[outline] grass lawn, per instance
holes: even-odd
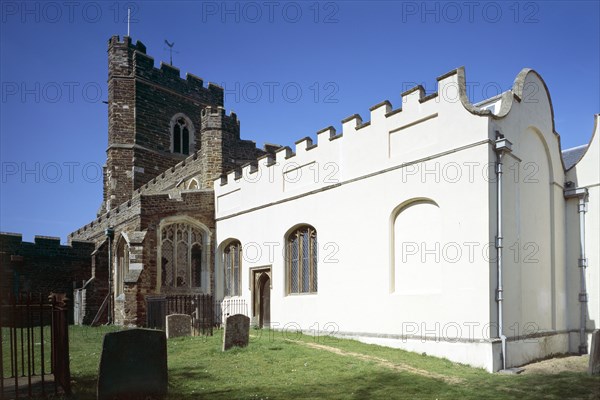
[[[250,345],[246,348],[221,352],[222,332],[218,329],[213,337],[187,337],[168,340],[169,399],[391,399],[600,399],[600,378],[592,377],[580,372],[564,372],[555,374],[498,375],[436,358],[349,340],[306,336],[280,332],[252,330]],[[96,381],[103,334],[118,329],[113,327],[70,327],[71,371],[75,399],[95,399]]]

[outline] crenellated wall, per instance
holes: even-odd
[[[9,233],[0,233],[0,294],[5,295],[31,292],[35,295],[40,294],[45,298],[52,292],[66,293],[70,301],[68,306],[72,307],[73,293],[74,287],[80,287],[85,280],[90,278],[92,271],[92,253],[94,249],[94,243],[82,241],[72,241],[70,245],[66,246],[60,244],[60,237],[35,236],[34,242],[23,242],[21,234]]]
[[[467,146],[482,145],[490,141],[486,119],[473,119],[473,115],[463,107],[460,97],[460,69],[438,78],[438,92],[425,96],[423,87],[416,87],[403,93],[401,106],[394,110],[389,100],[382,102],[370,108],[370,121],[364,121],[360,115],[355,114],[343,120],[341,132],[330,126],[316,133],[316,143],[309,136],[296,141],[294,150],[288,147],[279,148],[274,157],[266,155],[224,176],[214,184],[217,198],[217,219],[261,205],[267,202],[276,202],[305,193],[337,185],[391,168],[396,168]],[[475,129],[461,131],[460,127],[470,123],[479,124]],[[486,116],[492,113],[481,112]]]
[[[146,183],[133,191],[129,199],[107,212],[102,213],[94,220],[73,232],[69,236],[69,240],[103,240],[104,230],[110,226],[116,226],[128,220],[137,218],[140,213],[140,196],[171,193],[175,197],[181,191],[187,190],[184,184],[192,178],[198,178],[198,182],[212,181],[210,177],[218,176],[224,168],[228,167],[232,168],[259,154],[268,154],[264,151],[256,148],[254,142],[239,139],[239,123],[235,114],[227,115],[221,107],[208,112],[210,116],[218,116],[218,123],[213,123],[214,119],[208,118],[204,127],[215,135],[220,135],[221,130],[230,136],[226,141],[218,140],[218,147],[204,146],[204,150],[199,150],[156,176]],[[235,163],[222,161],[221,151],[226,152],[228,161],[235,157]],[[206,135],[206,142],[215,137]],[[213,163],[209,169],[206,165]],[[205,174],[206,170],[214,172]],[[272,147],[268,151],[275,151]],[[218,163],[213,161],[219,159]],[[232,127],[237,126],[237,130]]]
[[[242,297],[249,301],[255,295],[250,281],[253,268],[270,268],[273,276],[270,313],[272,324],[281,327],[290,324],[310,332],[318,329],[367,341],[440,356],[495,371],[501,368],[501,349],[498,329],[497,274],[497,158],[495,140],[502,137],[512,142],[512,151],[503,157],[502,232],[504,303],[503,319],[507,341],[507,366],[521,365],[529,361],[572,350],[569,337],[577,330],[577,291],[573,282],[577,272],[572,267],[576,245],[565,235],[576,228],[564,197],[565,175],[559,136],[555,130],[552,103],[545,83],[536,72],[526,68],[519,73],[511,90],[473,106],[467,97],[465,72],[461,67],[438,78],[438,91],[427,96],[419,86],[402,93],[402,105],[395,110],[388,100],[371,107],[368,122],[356,113],[341,121],[341,132],[331,126],[296,142],[294,150],[286,146],[214,181],[217,229],[217,296],[223,296],[221,265],[223,245],[236,238],[243,246]],[[286,290],[286,235],[299,225],[310,224],[318,234],[318,293],[297,295]],[[596,308],[593,304],[588,325],[594,329]],[[596,209],[585,216],[593,223],[597,218]],[[598,185],[587,171],[586,185]],[[592,246],[590,260],[597,256],[597,244]],[[588,277],[597,277],[591,269]]]
[[[271,267],[272,279],[270,318],[272,326],[282,329],[290,324],[296,329],[328,331],[378,343],[389,339],[396,346],[492,368],[492,341],[482,328],[491,321],[489,301],[490,262],[481,252],[489,246],[491,195],[489,177],[493,143],[489,123],[492,113],[474,108],[483,118],[465,107],[461,98],[461,69],[438,78],[438,92],[427,97],[420,86],[402,93],[400,107],[394,109],[388,100],[371,107],[369,121],[356,114],[341,121],[341,131],[330,127],[317,132],[316,141],[305,137],[297,141],[294,148],[282,148],[272,157],[267,155],[215,181],[217,236],[216,295],[223,297],[222,250],[224,244],[233,239],[240,240],[243,250],[242,297],[252,305],[251,269]],[[308,224],[316,230],[318,249],[318,293],[289,294],[286,272],[286,235],[301,224]],[[433,339],[424,339],[433,329],[440,337],[443,327],[448,340],[436,347],[431,345]],[[462,253],[458,260],[444,259],[442,253],[456,244]],[[405,260],[405,245],[416,246],[418,251]],[[472,323],[479,327],[468,338],[467,326]],[[446,330],[457,325],[463,332]],[[469,245],[474,252],[470,259]]]

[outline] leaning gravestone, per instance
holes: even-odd
[[[98,375],[97,400],[129,399],[158,399],[164,397],[167,393],[168,378],[167,365],[167,350],[165,333],[161,331],[144,329],[133,329],[105,334]]]
[[[591,348],[589,362],[588,373],[591,375],[600,375],[600,330],[596,330],[592,333]]]
[[[236,314],[227,318],[225,323],[223,347],[223,352],[235,346],[244,347],[248,345],[249,339],[250,318],[241,314]]]
[[[185,336],[191,336],[192,332],[192,323],[191,316],[186,314],[173,314],[166,316],[166,337],[171,338]]]

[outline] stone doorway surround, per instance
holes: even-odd
[[[261,266],[261,267],[250,268],[250,287],[252,299],[252,324],[261,328],[270,326],[270,301],[272,285],[272,271],[271,266]]]

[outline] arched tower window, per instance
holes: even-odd
[[[170,126],[171,128],[171,151],[174,153],[187,155],[194,151],[195,140],[194,139],[194,129],[190,119],[182,113],[176,115],[172,118]]]
[[[235,240],[227,245],[224,250],[224,292],[225,296],[241,296],[241,273],[242,247],[239,241]]]
[[[185,288],[202,286],[202,245],[203,239],[201,229],[184,222],[175,222],[162,227],[161,232],[161,284],[165,287]]]
[[[286,240],[286,273],[288,294],[301,293],[317,293],[318,283],[317,267],[318,259],[317,233],[313,227],[308,225],[303,225],[288,234]]]

